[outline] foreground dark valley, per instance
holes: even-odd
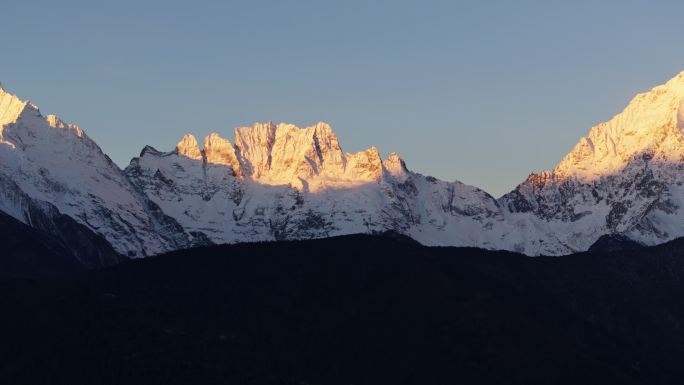
[[[137,384],[237,383],[242,384],[422,384],[471,383],[476,384],[677,383],[684,373],[680,362],[684,354],[684,262],[681,239],[655,247],[608,252],[598,251],[562,257],[529,258],[515,253],[468,248],[427,248],[395,234],[346,236],[324,239],[205,247],[121,263],[110,268],[48,279],[0,279],[0,339],[0,383]]]

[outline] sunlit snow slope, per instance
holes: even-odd
[[[529,235],[530,241],[524,246],[528,254],[563,254],[586,249],[603,234],[622,234],[644,244],[653,245],[684,235],[684,135],[684,72],[662,85],[636,96],[623,111],[607,122],[595,126],[553,170],[531,175],[513,191],[500,199],[500,203],[510,212],[509,220]]]
[[[447,183],[409,171],[398,155],[393,153],[383,161],[375,147],[353,154],[343,152],[336,136],[329,125],[321,123],[303,129],[291,125],[266,123],[235,129],[235,145],[215,133],[204,139],[202,149],[192,135],[185,135],[173,151],[161,152],[147,146],[124,172],[147,196],[192,233],[199,232],[206,234],[214,243],[266,240],[297,239],[365,232],[395,231],[407,234],[426,244],[465,245],[493,248],[514,246],[507,238],[516,230],[510,227],[494,199],[483,191],[457,182]]]
[[[79,127],[63,123],[56,116],[42,116],[36,107],[0,89],[0,210],[28,224],[32,224],[31,211],[65,214],[108,240],[121,255],[144,256],[200,244],[311,238],[363,232],[397,231],[428,245],[468,246],[512,250],[531,255],[559,255],[585,250],[603,234],[617,234],[651,246],[684,235],[684,136],[684,72],[663,85],[637,96],[622,113],[590,130],[554,170],[529,175],[528,179],[498,200],[481,190],[458,182],[446,182],[408,170],[403,160],[395,152],[383,160],[375,147],[353,154],[344,152],[334,131],[324,122],[303,129],[290,124],[261,123],[235,129],[234,142],[213,133],[200,143],[189,133],[171,151],[163,152],[148,146],[122,172]]]
[[[132,256],[151,255],[191,245],[187,234],[174,220],[166,216],[128,181],[121,171],[79,127],[65,123],[53,115],[43,116],[35,105],[9,94],[0,87],[0,210],[29,225],[55,227],[55,224],[35,224],[35,212],[49,213],[49,217],[65,214],[105,238],[120,254]]]

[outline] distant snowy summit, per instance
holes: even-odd
[[[560,248],[556,253],[544,246],[539,248],[540,253],[557,254],[585,250],[602,235],[609,234],[623,235],[635,241],[648,245],[658,244],[684,235],[684,191],[681,186],[684,180],[684,77],[684,71],[666,83],[636,96],[622,112],[611,119],[592,128],[553,170],[531,175],[513,191],[499,200],[504,209],[512,213],[512,217],[532,217],[541,230],[549,233],[539,241],[556,241]]]
[[[54,115],[43,116],[36,106],[0,89],[0,210],[25,223],[66,239],[78,231],[64,226],[64,217],[70,218],[82,226],[79,231],[92,232],[104,238],[122,255],[141,256],[157,254],[173,249],[191,246],[192,242],[180,225],[167,216],[132,184],[122,172],[80,128],[74,125],[66,124]]]
[[[444,244],[491,245],[493,240],[502,236],[500,227],[493,223],[506,223],[495,200],[483,191],[457,182],[448,183],[410,172],[400,157],[393,153],[384,161],[375,147],[352,154],[343,151],[337,137],[328,124],[322,122],[304,129],[290,124],[258,123],[251,127],[235,129],[235,145],[214,133],[204,139],[202,148],[193,136],[185,135],[173,151],[162,152],[147,146],[124,171],[128,179],[151,200],[192,234],[202,233],[213,243],[311,238],[347,234],[395,230],[427,243]],[[453,228],[464,228],[468,231],[452,232]]]
[[[233,143],[217,134],[208,135],[201,144],[189,133],[171,151],[159,151],[147,145],[125,170],[120,170],[80,128],[63,122],[55,116],[42,116],[37,107],[0,89],[0,211],[57,235],[64,232],[59,218],[68,218],[84,232],[104,238],[120,255],[143,256],[204,244],[325,237],[353,233],[396,231],[427,245],[470,246],[518,251],[530,255],[561,255],[585,250],[603,235],[617,235],[649,246],[684,235],[684,173],[684,72],[663,85],[637,96],[622,113],[590,130],[554,170],[534,174],[498,201],[482,190],[456,182],[446,182],[410,171],[395,152],[383,160],[375,147],[353,154],[344,152],[330,125],[322,122],[303,129],[290,124],[261,123],[236,129]]]

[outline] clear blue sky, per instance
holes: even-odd
[[[449,180],[460,180],[480,187],[497,196],[513,188],[532,171],[553,167],[589,128],[619,112],[634,94],[663,82],[684,69],[684,1],[247,1],[120,1],[99,2],[88,1],[8,1],[0,5],[2,28],[0,79],[7,89],[38,104],[44,113],[55,113],[81,126],[122,167],[146,144],[169,151],[183,134],[190,131],[200,138],[213,130],[233,140],[233,127],[271,120],[306,125],[322,120],[331,123],[346,151],[356,151],[375,144],[384,155],[397,150],[412,170]]]

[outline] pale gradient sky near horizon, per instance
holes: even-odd
[[[497,197],[513,188],[531,172],[553,167],[592,126],[618,113],[635,94],[662,83],[684,69],[683,24],[684,2],[678,1],[274,1],[113,1],[99,4],[91,1],[39,1],[0,4],[3,37],[0,58],[0,80],[7,90],[39,105],[42,112],[59,114],[64,120],[80,125],[122,168],[148,144],[162,150],[170,150],[184,133],[191,132],[200,140],[211,131],[233,140],[233,128],[259,121],[283,121],[305,126],[322,120],[331,123],[345,151],[355,152],[375,144],[384,156],[396,150],[414,171],[478,186]]]

